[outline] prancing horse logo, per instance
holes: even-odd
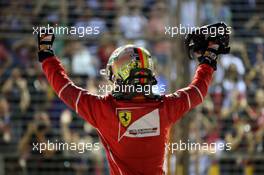
[[[119,111],[118,114],[119,120],[122,125],[122,126],[126,127],[130,124],[132,116],[132,115],[131,111],[130,111],[124,110],[126,111]]]

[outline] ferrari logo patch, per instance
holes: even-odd
[[[122,126],[126,127],[130,124],[132,116],[132,115],[131,111],[126,111],[128,110],[124,111],[119,111],[118,114],[119,120],[122,125]]]

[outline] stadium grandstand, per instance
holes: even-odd
[[[107,84],[107,80],[99,74],[101,68],[105,68],[110,54],[120,45],[131,43],[145,47],[150,50],[155,61],[158,81],[166,86],[166,94],[185,86],[192,77],[196,62],[188,59],[184,51],[183,35],[179,34],[172,36],[168,34],[164,28],[182,25],[189,26],[201,26],[222,21],[232,28],[230,42],[231,50],[230,54],[220,56],[217,70],[214,76],[214,81],[204,102],[190,113],[185,119],[175,126],[171,133],[171,140],[175,142],[182,139],[197,143],[231,143],[232,149],[227,151],[218,149],[204,151],[196,150],[185,152],[177,151],[167,155],[166,168],[166,175],[264,175],[264,169],[264,0],[56,0],[0,0],[0,175],[68,175],[72,174],[81,175],[108,175],[109,171],[105,153],[100,144],[99,149],[95,151],[100,141],[96,131],[66,106],[57,96],[49,85],[41,69],[37,55],[37,39],[34,29],[47,25],[77,28],[90,26],[91,34],[57,34],[54,46],[55,52],[61,59],[69,75],[76,84],[95,94],[104,94],[99,89],[100,85]],[[78,150],[61,149],[53,150],[46,149],[41,153],[34,147],[34,143],[40,143],[42,139],[55,143],[75,143],[80,146]],[[83,151],[80,143],[91,143],[90,149]]]

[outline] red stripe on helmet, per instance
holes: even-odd
[[[139,56],[141,64],[142,65],[141,68],[144,68],[144,61],[143,54],[140,48],[137,48],[137,49]]]
[[[137,49],[139,56],[141,64],[141,68],[144,68],[144,61],[143,54],[140,48],[137,48]],[[140,81],[143,85],[144,83],[144,78],[140,78]],[[142,75],[144,75],[144,73],[142,72],[139,73]]]

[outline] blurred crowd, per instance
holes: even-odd
[[[32,36],[33,26],[40,26],[48,24],[55,24],[63,26],[99,26],[100,35],[82,38],[66,38],[59,36],[54,46],[55,52],[61,59],[71,78],[77,85],[87,89],[93,93],[98,93],[98,85],[108,83],[105,79],[99,75],[99,70],[105,67],[108,59],[114,49],[122,44],[133,43],[148,48],[151,52],[156,64],[156,72],[159,83],[166,85],[167,93],[171,92],[171,80],[176,76],[179,80],[182,76],[177,74],[177,69],[172,67],[178,58],[171,58],[173,47],[170,40],[164,36],[164,27],[172,24],[171,14],[175,11],[177,4],[172,0],[165,1],[159,0],[78,0],[74,1],[64,0],[53,1],[49,0],[19,0],[1,0],[0,5],[0,129],[0,153],[4,155],[19,155],[19,159],[15,159],[17,164],[5,168],[12,174],[17,174],[17,171],[40,175],[40,170],[51,172],[57,170],[79,174],[84,174],[89,171],[98,174],[106,174],[107,170],[104,153],[102,149],[98,152],[87,152],[81,155],[75,152],[47,150],[41,154],[32,150],[32,143],[39,142],[45,142],[49,139],[66,142],[98,142],[97,132],[79,118],[60,101],[46,81],[37,58],[37,49],[36,36]],[[231,153],[240,157],[230,160],[233,171],[241,171],[243,165],[251,163],[251,157],[255,155],[263,155],[264,149],[264,30],[264,3],[260,0],[232,0],[228,1],[220,0],[186,0],[181,2],[180,24],[194,26],[223,21],[233,28],[231,39],[231,53],[220,57],[217,71],[215,75],[214,82],[204,103],[198,107],[190,127],[190,140],[194,142],[218,142],[231,143]],[[205,174],[210,163],[216,158],[224,154],[212,154],[205,152],[201,153],[193,153],[193,158],[198,155],[202,165],[199,169],[201,174]],[[57,160],[55,155],[65,156],[63,160]],[[190,63],[191,70],[195,67]],[[191,171],[197,171],[194,167]],[[56,162],[56,167],[52,166]]]

